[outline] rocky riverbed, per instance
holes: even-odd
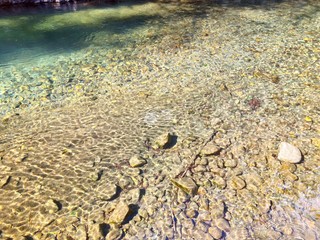
[[[319,80],[320,24],[319,3],[292,1],[275,4],[243,7],[214,5],[202,7],[193,4],[169,8],[170,13],[182,11],[176,15],[163,15],[167,22],[162,28],[151,27],[134,32],[132,41],[113,49],[104,49],[94,45],[70,57],[64,57],[52,64],[23,70],[12,67],[2,71],[2,76],[16,76],[16,81],[2,85],[1,111],[3,115],[0,127],[0,239],[239,239],[319,239],[320,194],[320,135],[319,106],[320,90]]]

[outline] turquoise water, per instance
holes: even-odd
[[[89,46],[94,38],[96,33],[103,32],[108,35],[119,33],[124,33],[145,24],[149,14],[154,15],[151,13],[143,12],[140,14],[132,9],[132,3],[128,2],[114,6],[106,4],[88,3],[88,5],[84,4],[72,5],[67,8],[57,9],[52,7],[44,8],[37,8],[21,10],[17,13],[6,10],[2,10],[0,20],[0,66],[8,66],[20,63],[29,63],[41,57],[45,58],[51,55],[65,55]],[[112,45],[116,46],[121,43],[113,41]],[[135,2],[135,7],[143,2]]]

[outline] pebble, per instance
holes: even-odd
[[[221,230],[221,229],[218,228],[218,227],[212,226],[214,227],[210,227],[208,230],[209,234],[215,239],[219,239],[221,238],[223,234]]]
[[[216,220],[215,219],[215,223],[218,228],[226,232],[229,232],[230,230],[230,226],[229,222],[225,219],[224,218],[220,218]]]
[[[146,164],[147,162],[146,160],[136,155],[132,157],[131,157],[129,161],[130,166],[133,167],[140,167]]]
[[[169,133],[170,132],[166,132],[162,134],[155,139],[151,146],[152,146],[153,149],[164,149],[168,147],[172,142],[173,138],[173,134]]]
[[[186,193],[192,196],[193,196],[197,193],[198,187],[197,185],[192,178],[188,177],[183,177],[185,178],[177,179],[171,179],[171,182],[176,186]]]
[[[128,205],[122,201],[120,202],[119,202],[109,218],[108,222],[111,224],[121,225],[126,218],[130,211],[130,209]]]
[[[45,205],[46,206],[46,210],[51,214],[56,212],[60,210],[60,207],[58,202],[52,199],[51,199],[47,201]]]
[[[299,149],[293,145],[289,143],[285,142],[281,142],[279,148],[278,159],[281,161],[283,161],[291,163],[297,163],[301,162],[302,158],[302,155]]]
[[[196,210],[192,209],[188,209],[186,212],[186,215],[190,218],[196,218],[198,216],[198,212]]]
[[[241,178],[237,176],[235,176],[230,180],[230,184],[231,188],[238,190],[240,190],[246,187],[246,182]]]
[[[106,239],[107,240],[118,240],[122,238],[123,232],[121,229],[116,228],[114,229],[113,229],[107,234]]]
[[[10,182],[11,176],[5,176],[1,178],[0,181],[0,188],[4,187],[6,185]]]
[[[218,155],[221,149],[221,148],[216,145],[215,143],[211,142],[210,142],[207,144],[201,149],[200,154],[202,156]]]
[[[224,165],[225,167],[234,168],[238,165],[238,161],[235,159],[229,159],[224,161]]]
[[[225,189],[227,185],[225,180],[223,180],[225,179],[219,176],[215,176],[213,180],[212,179],[213,184],[217,186],[217,187],[221,189]]]
[[[105,201],[109,201],[115,197],[117,193],[118,186],[114,184],[110,184],[106,185],[101,185],[101,186],[97,188],[97,192],[98,190],[100,194],[99,195],[100,199],[101,199]]]

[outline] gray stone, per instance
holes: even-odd
[[[132,157],[131,157],[129,161],[130,166],[133,167],[140,167],[146,164],[147,162],[146,160],[136,155]]]
[[[302,156],[300,150],[296,147],[286,142],[281,142],[279,148],[278,159],[281,161],[283,161],[291,163],[298,163],[302,160]]]

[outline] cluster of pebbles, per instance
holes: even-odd
[[[43,97],[36,94],[33,101],[11,108],[9,103],[0,126],[0,239],[93,239],[238,239],[319,239],[320,177],[320,159],[319,82],[320,16],[317,3],[294,1],[266,7],[236,7],[208,6],[179,18],[168,18],[181,30],[176,32],[163,26],[161,38],[153,36],[155,29],[149,31],[151,42],[141,41],[131,48],[104,51],[95,47],[74,66],[73,80],[68,79],[70,67],[53,69],[44,84],[51,84]],[[54,81],[66,81],[58,93]]]

